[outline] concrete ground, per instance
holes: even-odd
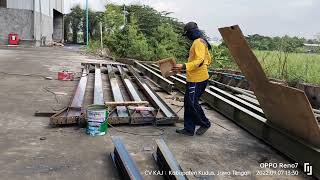
[[[207,115],[212,123],[212,128],[203,136],[186,137],[175,133],[176,127],[182,127],[183,123],[178,123],[174,126],[162,126],[164,134],[160,136],[139,136],[123,133],[118,130],[140,133],[158,134],[160,130],[150,126],[120,126],[116,128],[110,128],[107,135],[99,137],[91,137],[85,134],[85,130],[74,127],[52,128],[48,126],[49,118],[33,116],[35,110],[48,111],[66,106],[76,86],[77,81],[67,82],[52,80],[46,80],[41,76],[50,76],[55,78],[58,71],[65,70],[80,71],[80,62],[93,58],[82,55],[73,49],[74,48],[4,48],[0,49],[0,165],[1,179],[14,180],[20,180],[24,179],[37,180],[57,179],[62,180],[82,180],[119,179],[118,174],[109,157],[109,153],[113,151],[112,136],[118,136],[122,137],[127,148],[137,163],[142,174],[147,179],[161,179],[161,177],[145,175],[145,172],[157,169],[151,154],[155,151],[155,139],[163,138],[185,171],[215,172],[216,176],[189,176],[190,179],[308,179],[299,168],[297,176],[284,175],[280,176],[258,176],[259,171],[275,170],[260,167],[260,162],[285,163],[294,163],[287,158],[254,137],[227,119],[208,107],[203,106]],[[173,102],[167,94],[158,92],[175,111],[179,111],[182,102]],[[233,175],[233,171],[247,173],[248,176]],[[56,101],[51,91],[55,92],[58,98]],[[225,175],[217,175],[218,171],[223,172]],[[183,110],[178,113],[183,118]]]

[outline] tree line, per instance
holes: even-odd
[[[89,9],[89,26],[90,48],[96,48],[100,47],[100,23],[102,24],[103,34],[103,45],[110,50],[113,56],[118,57],[123,57],[134,58],[142,60],[156,60],[169,57],[174,57],[179,61],[186,61],[191,42],[182,36],[184,24],[176,19],[169,16],[172,12],[160,12],[149,6],[141,5],[131,5],[127,6],[112,4],[108,4],[104,12],[94,12]],[[246,37],[251,48],[256,50],[271,51],[282,51],[287,53],[292,52],[305,52],[304,43],[317,42],[317,40],[307,40],[303,38],[285,36],[281,37],[271,37],[254,34]],[[79,4],[71,9],[71,13],[65,16],[65,41],[75,43],[86,42],[86,27],[85,10],[81,9]],[[214,46],[211,53],[214,59],[214,67],[226,68],[235,66],[227,48],[223,42],[218,46]]]
[[[296,37],[291,37],[287,35],[286,35],[282,37],[272,37],[264,36],[257,34],[253,34],[255,35],[250,35],[246,37],[247,40],[251,48],[256,50],[271,51],[295,52],[299,53],[300,52],[306,52],[305,46],[304,45],[305,43],[312,44],[317,44],[320,42],[316,39],[308,39]]]
[[[103,44],[113,53],[111,54],[117,57],[126,57],[135,58],[143,60],[155,60],[170,57],[175,57],[178,59],[183,59],[187,58],[190,42],[185,38],[181,36],[183,31],[184,24],[176,19],[169,16],[171,12],[159,12],[148,6],[135,5],[125,6],[111,4],[107,4],[105,12],[93,12],[89,9],[89,27],[90,43],[94,45],[100,38],[99,24],[101,21],[103,28]],[[66,41],[75,43],[79,42],[79,33],[83,36],[80,40],[86,41],[85,11],[80,8],[80,6],[76,6],[71,9],[71,13],[66,16],[65,21],[65,37]]]

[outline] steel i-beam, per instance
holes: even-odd
[[[153,153],[153,155],[155,160],[159,168],[159,170],[163,172],[163,176],[165,179],[172,180],[186,180],[187,178],[184,174],[182,169],[172,153],[166,144],[163,139],[158,139],[157,141],[156,139],[157,149],[155,153]]]
[[[111,65],[107,65],[109,79],[112,91],[113,97],[115,102],[124,102],[124,99],[121,92],[119,85],[117,81],[117,79],[114,73],[113,67]],[[117,106],[116,108],[118,116],[119,117],[128,117],[128,112],[126,107],[124,106]]]
[[[77,123],[80,118],[81,118],[81,110],[86,90],[89,72],[89,67],[88,65],[84,65],[84,66],[80,80],[71,102],[69,106],[66,108],[57,113],[50,118],[50,123],[53,125],[61,125],[72,124]]]
[[[136,164],[125,147],[121,138],[119,137],[113,137],[112,139],[114,146],[114,152],[109,154],[111,155],[110,156],[113,161],[115,165],[118,170],[120,177],[125,180],[143,180],[143,178]]]
[[[159,108],[165,116],[167,118],[178,118],[176,114],[172,110],[152,89],[147,83],[143,81],[136,71],[130,65],[126,65],[128,69],[135,78],[137,82],[138,86],[140,86],[140,87],[148,98],[150,102],[151,103],[157,108]]]

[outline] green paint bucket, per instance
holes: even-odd
[[[107,107],[104,105],[89,105],[87,109],[87,126],[86,133],[90,135],[91,136],[101,136],[106,134],[108,126],[107,122],[108,118],[108,114]]]

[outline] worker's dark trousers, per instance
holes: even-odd
[[[211,125],[210,121],[209,121],[205,115],[203,110],[199,104],[199,100],[201,96],[204,92],[208,82],[208,80],[204,81],[195,83],[187,82],[185,95],[184,98],[184,129],[185,129],[193,134],[197,125],[200,126],[209,128]]]

